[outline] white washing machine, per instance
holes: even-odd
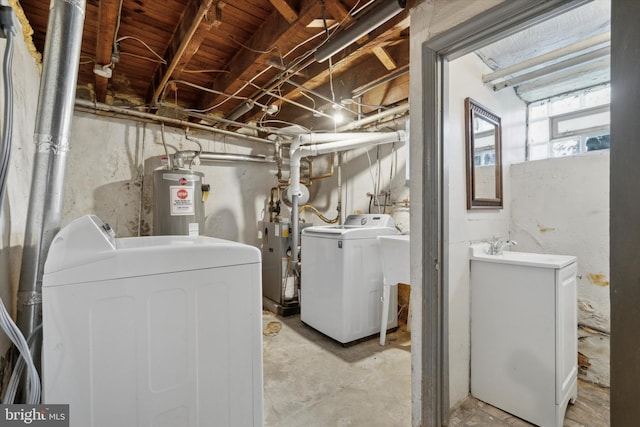
[[[263,426],[260,251],[252,246],[207,237],[163,236],[128,238],[115,238],[113,231],[95,216],[86,216],[76,220],[61,230],[52,243],[46,263],[43,284],[43,403],[70,403],[71,427],[121,426],[220,426]]]
[[[343,226],[321,226],[305,228],[302,232],[301,247],[301,320],[308,325],[343,344],[374,335],[379,334],[382,305],[383,279],[381,260],[381,250],[376,236],[398,234],[392,216],[380,214],[349,215]],[[391,291],[387,329],[397,327],[397,287]]]

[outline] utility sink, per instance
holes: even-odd
[[[471,324],[471,394],[478,399],[538,426],[562,427],[567,404],[576,400],[577,394],[577,258],[573,256],[507,251],[494,255],[488,253],[491,244],[471,245],[470,264]]]
[[[386,235],[376,237],[380,243],[383,273],[385,283],[391,286],[401,283],[410,284],[410,263],[409,259],[410,235]]]
[[[577,261],[575,256],[547,254],[523,252],[518,252],[506,250],[498,255],[492,255],[488,253],[488,245],[483,243],[470,246],[470,254],[472,260],[527,266],[549,268],[562,268]]]
[[[384,346],[386,334],[387,316],[389,311],[390,293],[390,288],[400,283],[410,284],[410,262],[409,257],[410,239],[410,235],[385,235],[376,237],[380,243],[383,277],[383,304],[381,324],[380,345]],[[409,305],[409,318],[411,314],[411,309]],[[407,325],[407,330],[410,330],[409,325]]]

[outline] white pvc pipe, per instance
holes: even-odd
[[[610,44],[611,32],[606,32],[555,50],[550,52],[528,60],[496,71],[482,76],[483,83],[490,83],[506,76],[527,70],[537,66],[584,50],[605,43]]]
[[[291,144],[290,149],[290,191],[292,202],[291,222],[292,226],[292,264],[297,272],[298,263],[299,225],[298,198],[302,195],[300,187],[300,161],[302,157],[318,155],[387,143],[400,142],[404,141],[406,137],[405,132],[401,130],[394,132],[377,133],[327,134],[306,134],[298,136]],[[316,141],[323,140],[328,142],[318,144],[302,145],[303,141]]]

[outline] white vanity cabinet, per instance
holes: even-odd
[[[568,401],[574,402],[577,396],[577,332],[576,257],[568,256],[506,252],[502,255],[488,255],[481,250],[472,250],[471,263],[471,392],[473,396],[518,417],[540,426],[562,427]]]

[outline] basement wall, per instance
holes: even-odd
[[[472,53],[449,63],[449,116],[444,128],[444,161],[445,249],[448,266],[444,277],[449,293],[449,368],[450,406],[454,405],[468,396],[470,388],[470,275],[469,245],[471,241],[485,240],[495,236],[508,240],[512,189],[509,179],[511,163],[524,161],[526,105],[509,89],[497,92],[482,83],[481,76],[491,71],[476,55]],[[504,209],[466,209],[465,121],[464,99],[470,97],[501,117],[502,132],[503,182]]]
[[[14,98],[12,148],[6,193],[0,212],[0,296],[10,314],[15,315],[15,294],[18,285],[31,181],[32,168],[35,146],[33,139],[40,81],[40,71],[22,35],[22,27],[18,23],[18,32],[14,39],[13,68],[12,74],[14,87],[13,94]],[[0,333],[0,370],[4,369],[4,356],[11,343],[4,333]],[[0,126],[3,122],[5,92],[0,84]],[[0,63],[2,65],[6,40],[0,37]]]
[[[77,111],[74,117],[70,151],[67,167],[63,220],[65,224],[82,215],[93,213],[112,226],[118,237],[142,236],[151,234],[152,225],[153,188],[152,177],[153,170],[161,165],[159,158],[165,154],[159,125],[105,117]],[[206,162],[192,168],[205,174],[205,182],[211,185],[211,192],[205,204],[205,224],[204,235],[236,241],[260,247],[261,241],[259,222],[269,219],[268,205],[270,189],[276,185],[276,167],[274,163],[264,164],[241,162]],[[344,215],[356,212],[366,213],[370,210],[367,192],[373,193],[373,183],[378,181],[377,168],[380,170],[380,189],[389,189],[389,178],[393,172],[392,201],[408,198],[405,175],[405,147],[399,144],[382,146],[346,152],[343,169],[344,191],[343,208]],[[169,153],[179,150],[198,150],[198,145],[191,140],[199,141],[205,151],[274,156],[273,145],[247,142],[214,135],[205,131],[189,131],[187,139],[183,130],[165,126],[165,139]],[[334,168],[334,176],[314,181],[310,188],[310,202],[324,215],[332,219],[336,216],[337,196],[337,169]],[[388,207],[385,212],[396,215],[398,224],[408,230],[408,206]],[[315,161],[314,173],[319,174],[328,169],[328,156]],[[313,213],[307,211],[301,215],[302,219],[315,224],[323,224]],[[290,209],[282,204],[282,215],[285,219],[290,217]],[[283,171],[283,177],[288,178],[288,166]],[[373,167],[370,173],[367,150]],[[371,213],[378,213],[377,207],[373,204]]]
[[[578,308],[580,367],[579,374],[581,378],[604,386],[609,386],[610,285],[609,266],[609,150],[574,156],[534,161],[511,165],[511,220],[509,230],[511,237],[519,243],[516,250],[521,251],[562,254],[578,256]]]
[[[404,233],[409,233],[409,218],[410,200],[408,182],[406,178],[406,153],[408,148],[405,144],[395,143],[347,151],[343,155],[343,218],[350,214],[365,213],[386,213],[393,217],[397,227]],[[332,218],[336,217],[336,209],[338,197],[336,170],[334,177],[328,179],[316,181],[313,185],[310,192],[312,199],[310,203],[316,207],[327,217]],[[306,221],[319,225],[324,223],[308,210],[300,217]],[[371,199],[368,195],[376,193],[375,188],[377,188],[377,199]],[[380,131],[390,131],[390,129],[383,129]]]
[[[153,184],[153,170],[161,166],[161,157],[165,155],[162,139],[161,126],[105,117],[75,111],[71,142],[71,149],[68,163],[63,216],[65,224],[82,215],[93,213],[112,226],[118,237],[144,236],[150,235],[152,228]],[[264,218],[268,200],[269,190],[275,183],[275,164],[261,164],[241,162],[212,162],[195,166],[192,168],[205,174],[205,183],[212,185],[209,197],[205,203],[205,235],[246,243],[256,246],[258,242],[258,222]],[[183,130],[165,126],[165,139],[170,155],[178,150],[199,150],[198,145],[192,140],[199,141],[204,151],[223,152],[238,154],[273,154],[273,145],[269,144],[251,146],[244,141],[213,137],[211,133],[200,131],[188,131],[188,140]]]

